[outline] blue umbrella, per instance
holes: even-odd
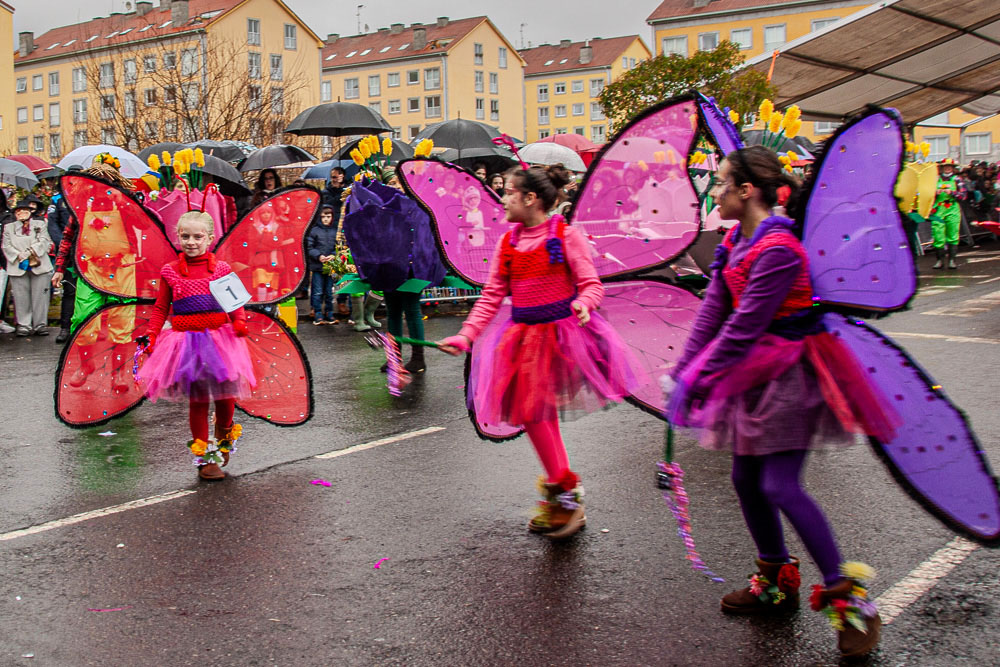
[[[299,177],[306,180],[326,180],[329,176],[330,171],[334,166],[339,166],[345,170],[347,180],[353,179],[353,176],[359,171],[359,167],[355,164],[353,160],[327,160],[327,161],[316,164],[306,169]]]

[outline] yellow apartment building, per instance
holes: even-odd
[[[137,0],[132,10],[50,30],[37,37],[31,32],[20,33],[13,54],[13,120],[14,152],[32,154],[53,162],[75,147],[98,142],[135,149],[165,140],[188,141],[202,138],[247,140],[256,143],[270,143],[296,111],[318,103],[320,40],[281,0],[161,0],[158,6],[149,1]]]
[[[638,35],[609,38],[596,38],[582,42],[563,40],[554,45],[546,44],[519,52],[526,63],[524,78],[526,106],[526,141],[530,142],[556,134],[577,133],[600,145],[606,141],[612,130],[597,99],[605,87],[625,72],[651,57],[651,52]]]
[[[6,155],[14,152],[13,126],[15,105],[9,91],[14,90],[13,59],[13,21],[14,7],[4,1],[0,0],[0,89],[7,90],[8,94],[0,98],[0,150]]]
[[[330,34],[323,49],[320,102],[344,101],[367,105],[384,116],[393,128],[393,137],[409,141],[428,125],[459,117],[488,123],[513,136],[522,137],[525,129],[523,72],[524,62],[512,45],[486,16],[452,20],[444,16],[429,24],[415,23],[407,27],[399,22],[371,33],[346,37]]]

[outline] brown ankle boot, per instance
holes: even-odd
[[[538,487],[545,500],[539,501],[536,510],[537,514],[528,524],[528,530],[552,539],[563,539],[573,535],[585,526],[586,520],[582,498],[584,494],[583,488],[578,483],[580,478],[574,473],[569,470],[559,483],[547,483],[544,476],[539,476]]]
[[[226,475],[216,463],[210,463],[199,466],[198,474],[200,478],[209,481],[216,481],[224,479]]]
[[[739,615],[774,614],[792,612],[798,609],[800,580],[799,573],[799,559],[790,556],[788,563],[774,563],[756,559],[758,572],[749,576],[750,586],[727,594],[721,599],[721,608],[724,613]]]
[[[188,443],[188,447],[195,456],[194,462],[198,469],[199,478],[211,481],[215,481],[223,479],[226,475],[221,469],[219,465],[222,459],[217,448],[214,443],[199,439],[193,439]]]
[[[876,646],[880,638],[880,631],[882,623],[875,604],[868,599],[868,593],[864,582],[874,577],[875,573],[873,569],[862,563],[850,562],[841,565],[841,573],[846,577],[843,581],[828,588],[817,585],[813,587],[810,603],[812,609],[823,612],[828,618],[832,627],[838,632],[838,647],[843,657],[859,657],[867,654]]]

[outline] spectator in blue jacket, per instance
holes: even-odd
[[[335,324],[339,322],[334,315],[333,287],[340,276],[323,266],[334,260],[337,246],[337,227],[334,222],[335,210],[331,205],[323,204],[321,208],[320,224],[312,226],[309,230],[306,241],[306,246],[308,259],[307,265],[312,274],[310,295],[311,305],[314,312],[314,325]]]

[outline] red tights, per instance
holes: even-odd
[[[558,483],[569,470],[569,464],[568,455],[560,433],[558,421],[548,421],[524,424],[525,431],[530,439],[545,470],[549,483]]]
[[[209,412],[211,404],[209,401],[197,401],[192,400],[190,404],[189,421],[193,439],[209,440]],[[235,407],[235,399],[220,399],[215,401],[217,423],[228,427],[232,425]]]

